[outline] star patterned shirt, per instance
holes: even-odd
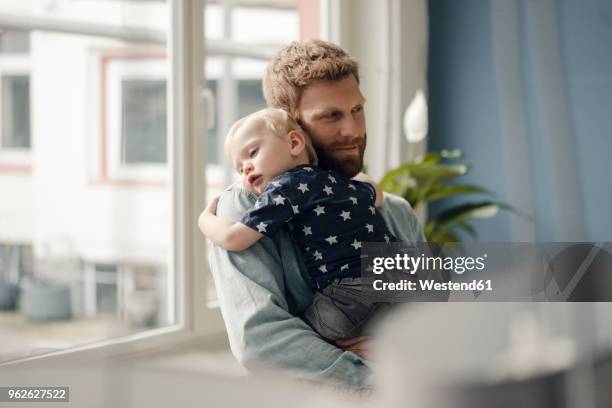
[[[254,207],[245,213],[240,222],[267,236],[272,236],[282,225],[287,225],[291,235],[301,249],[305,264],[311,276],[320,290],[339,277],[355,277],[360,276],[361,247],[364,242],[393,242],[397,240],[387,228],[383,218],[375,207],[375,189],[369,184],[350,179],[335,171],[329,171],[310,165],[300,165],[271,180],[256,202]]]

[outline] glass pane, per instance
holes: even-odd
[[[239,80],[238,85],[239,109],[239,118],[261,109],[265,108],[266,104],[263,96],[261,80],[257,79],[252,80]]]
[[[30,78],[26,75],[4,75],[1,80],[2,84],[2,147],[7,148],[30,148]]]
[[[64,33],[58,23],[58,31],[33,30],[29,37],[28,55],[6,54],[4,42],[0,59],[0,74],[2,78],[2,140],[12,146],[31,146],[31,173],[0,171],[0,361],[67,348],[176,324],[174,287],[175,273],[172,267],[173,239],[172,171],[167,165],[166,121],[167,109],[166,83],[169,79],[166,44],[160,43],[157,35],[147,42],[137,43],[85,32],[76,34],[68,26]],[[27,17],[48,18],[54,22],[73,21],[116,27],[115,33],[127,28],[138,28],[159,33],[167,32],[169,9],[165,1],[89,1],[55,0],[53,8],[43,7],[41,2],[9,2],[2,12]]]
[[[239,118],[265,107],[261,83],[267,61],[263,58],[257,59],[228,56],[221,52],[207,55],[206,64],[206,74],[209,87],[213,93],[215,102],[215,128],[209,130],[208,157],[208,164],[213,166],[208,176],[208,194],[219,194],[225,182],[229,182],[234,176],[226,162],[223,146],[223,140],[232,124]],[[225,39],[248,44],[255,49],[259,46],[268,48],[273,47],[279,48],[291,42],[299,39],[300,31],[299,16],[295,1],[260,2],[255,5],[240,1],[228,3],[222,2],[206,2],[206,38]]]
[[[123,122],[122,131],[123,163],[129,164],[136,163],[164,163],[166,159],[166,82],[161,80],[135,80],[122,80],[122,113]]]

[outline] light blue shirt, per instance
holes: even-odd
[[[229,252],[209,242],[209,261],[233,354],[247,368],[260,364],[265,364],[301,371],[305,378],[343,383],[357,388],[369,386],[372,372],[367,363],[354,353],[344,351],[322,340],[299,316],[312,302],[314,291],[310,285],[307,271],[300,257],[300,251],[296,248],[285,227],[281,228],[272,238],[264,237],[248,249],[240,252]],[[422,229],[410,205],[400,197],[385,194],[385,199],[379,210],[392,233],[400,240],[408,244],[425,241]],[[222,193],[217,210],[217,215],[238,221],[246,210],[252,207],[257,199],[256,195],[247,191],[240,182],[236,182]]]

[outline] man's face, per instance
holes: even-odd
[[[315,149],[318,155],[319,165],[323,168],[337,171],[349,177],[356,175],[363,168],[363,157],[366,144],[366,129],[364,108],[365,100],[353,75],[349,75],[344,79],[336,81],[316,81],[306,87],[302,94],[298,109],[301,125],[311,137]]]

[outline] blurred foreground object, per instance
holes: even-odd
[[[612,360],[609,353],[596,352],[592,319],[588,319],[593,310],[590,304],[567,305],[551,303],[535,305],[524,303],[490,303],[459,303],[413,304],[396,312],[383,328],[381,340],[373,359],[377,364],[377,388],[380,405],[388,407],[418,406],[422,408],[469,407],[578,407],[585,408],[610,406],[612,395],[609,385],[612,374]],[[550,323],[569,311],[573,319],[573,334],[569,337],[550,334]]]

